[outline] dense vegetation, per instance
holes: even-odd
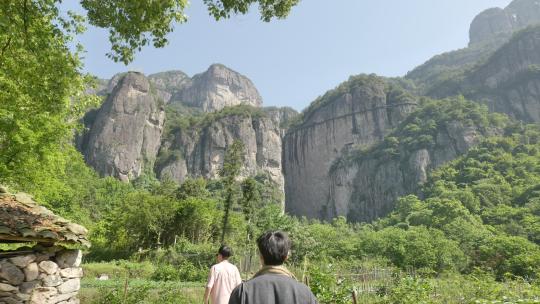
[[[374,224],[384,230],[388,227],[397,227],[406,231],[421,229],[427,229],[433,233],[440,234],[439,240],[446,238],[449,243],[456,247],[450,252],[467,258],[462,260],[450,260],[453,268],[467,272],[477,267],[491,271],[500,279],[509,274],[535,280],[540,268],[540,253],[538,245],[538,224],[539,220],[537,192],[540,175],[539,166],[539,146],[538,138],[540,134],[536,127],[517,128],[511,136],[488,139],[465,156],[434,172],[428,184],[424,188],[422,201],[414,196],[408,196],[400,199],[395,211],[391,215]],[[445,260],[432,260],[432,265],[445,266]]]
[[[231,116],[248,117],[257,118],[266,116],[263,110],[252,106],[243,104],[235,106],[227,107],[219,111],[208,113],[203,113],[200,109],[187,107],[180,103],[175,102],[166,106],[166,115],[167,119],[165,123],[164,137],[169,138],[177,132],[181,130],[185,131],[200,130],[223,118]]]
[[[440,126],[452,121],[459,121],[485,129],[496,128],[504,131],[497,137],[489,137],[466,155],[433,172],[422,192],[422,198],[407,196],[399,199],[394,213],[371,224],[353,224],[340,217],[329,223],[291,217],[281,212],[280,201],[265,176],[257,176],[240,183],[226,177],[216,180],[190,179],[179,185],[167,180],[158,181],[151,175],[144,175],[128,185],[111,178],[101,178],[84,164],[81,155],[72,148],[62,152],[68,156],[61,174],[51,176],[41,175],[45,180],[54,181],[54,185],[33,190],[38,199],[60,214],[83,223],[90,228],[93,246],[85,259],[96,262],[87,266],[87,273],[127,273],[128,277],[152,281],[203,281],[223,232],[226,230],[225,241],[235,248],[237,255],[234,261],[238,263],[254,256],[253,236],[267,229],[283,229],[289,232],[294,241],[289,266],[301,277],[308,277],[312,288],[323,303],[348,303],[353,288],[360,288],[354,275],[384,271],[383,279],[374,279],[370,288],[380,289],[378,295],[370,293],[369,301],[390,303],[406,295],[412,299],[409,303],[422,299],[436,302],[442,300],[434,298],[434,290],[445,284],[462,284],[480,277],[482,284],[458,295],[470,299],[500,299],[504,294],[531,298],[538,294],[535,288],[540,267],[540,229],[539,186],[540,132],[537,127],[510,123],[502,115],[488,114],[485,108],[458,98],[444,101],[423,101],[417,111],[393,134],[398,150],[388,150],[388,141],[382,144],[383,150],[363,151],[368,154],[383,151],[384,157],[395,157],[396,152],[431,146],[421,138],[433,135]],[[103,291],[104,303],[114,298],[114,285]],[[515,278],[520,278],[525,289],[535,293],[519,292]],[[227,224],[223,223],[228,198],[230,211]],[[160,294],[165,297],[171,290],[163,290]],[[111,262],[120,258],[132,262],[124,262]],[[452,297],[447,286],[444,296]],[[239,160],[229,160],[232,166]],[[140,293],[150,291],[145,286]],[[165,301],[158,296],[156,301]]]
[[[350,292],[357,283],[346,276],[364,273],[379,269],[389,272],[385,280],[373,283],[375,287],[384,289],[377,301],[386,301],[404,294],[417,298],[433,299],[433,290],[442,284],[460,284],[481,277],[482,285],[469,290],[468,297],[491,298],[489,291],[498,290],[499,298],[505,295],[525,296],[514,289],[512,281],[519,277],[532,293],[540,269],[539,228],[540,132],[536,126],[512,125],[505,128],[504,136],[488,138],[466,155],[434,172],[422,192],[422,199],[412,195],[401,198],[392,214],[371,224],[349,224],[341,217],[330,223],[295,218],[282,214],[279,204],[265,204],[263,183],[251,179],[233,187],[234,201],[232,205],[226,239],[237,251],[235,262],[240,262],[255,251],[248,238],[267,229],[283,229],[289,232],[294,241],[290,265],[300,277],[310,276],[311,286],[323,302],[350,301]],[[160,182],[146,175],[130,184],[123,184],[111,178],[98,178],[80,160],[67,177],[71,191],[58,199],[46,192],[39,193],[57,211],[86,223],[92,230],[93,247],[86,260],[103,261],[122,259],[148,262],[119,267],[119,271],[129,270],[133,276],[148,280],[183,281],[203,281],[221,235],[226,189],[222,181],[188,180],[179,186],[169,181]],[[101,266],[106,273],[112,273],[110,264],[89,264],[89,271]],[[405,276],[393,279],[399,273],[413,275],[411,281]]]

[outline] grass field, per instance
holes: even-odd
[[[160,282],[141,279],[135,279],[129,280],[126,291],[126,284],[125,280],[112,279],[112,280],[101,281],[96,279],[83,279],[81,283],[80,299],[82,304],[89,304],[93,303],[101,297],[105,293],[119,290],[121,294],[120,297],[129,297],[130,293],[134,293],[143,289],[148,289],[147,298],[148,302],[157,301],[161,295],[166,294],[170,302],[167,303],[202,303],[204,292],[204,284],[199,282],[195,283],[185,282]]]

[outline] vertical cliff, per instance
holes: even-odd
[[[462,93],[469,98],[479,101],[487,105],[493,111],[505,113],[514,118],[528,122],[540,122],[540,26],[526,29],[515,35],[509,42],[494,53],[489,60],[469,73],[462,85]]]
[[[284,180],[281,168],[282,138],[284,127],[298,112],[287,108],[260,108],[262,99],[251,81],[244,76],[222,65],[216,64],[209,67],[207,71],[191,78],[181,71],[167,71],[146,76],[133,72],[116,74],[106,85],[102,84],[94,93],[108,96],[102,106],[87,113],[83,121],[88,131],[79,137],[77,144],[89,164],[101,174],[114,176],[126,181],[138,176],[144,171],[150,174],[154,168],[157,176],[163,178],[167,176],[180,183],[189,177],[216,178],[222,165],[224,153],[229,145],[236,140],[241,140],[246,146],[246,156],[242,176],[263,175],[283,191]],[[159,150],[159,159],[154,163]]]
[[[117,84],[99,110],[92,112],[92,118],[88,120],[89,128],[88,133],[85,137],[85,142],[81,145],[82,151],[88,164],[95,168],[102,175],[108,175],[117,177],[122,180],[127,181],[140,175],[144,169],[150,167],[156,157],[160,144],[161,135],[165,117],[163,105],[157,97],[151,92],[150,83],[144,75],[134,72],[129,72],[119,79]]]
[[[500,134],[506,119],[488,113],[486,109],[472,102],[459,99],[448,99],[437,101],[425,100],[418,109],[380,143],[369,148],[350,149],[334,162],[330,175],[331,185],[329,189],[326,218],[345,216],[352,221],[370,221],[386,215],[393,210],[395,201],[401,196],[417,192],[421,185],[426,182],[430,171],[464,154],[472,147],[478,144],[483,137]]]
[[[303,114],[303,119],[300,124],[291,127],[284,138],[284,167],[285,179],[286,211],[296,215],[307,216],[313,218],[323,217],[328,213],[325,209],[330,185],[330,169],[333,162],[347,150],[355,146],[369,146],[381,141],[387,133],[407,116],[414,109],[416,102],[412,97],[388,83],[382,78],[373,75],[363,76],[354,77],[334,90],[326,94],[314,102]]]
[[[161,148],[160,155],[160,160],[156,165],[156,171],[160,178],[168,177],[180,183],[188,177],[202,177],[210,179],[217,178],[223,163],[225,153],[228,147],[236,140],[243,141],[245,148],[245,156],[244,165],[241,172],[242,177],[258,175],[263,175],[273,182],[277,188],[283,191],[284,183],[281,166],[281,157],[282,151],[281,136],[282,132],[278,124],[265,114],[262,110],[245,106],[237,108],[229,108],[221,112],[207,115],[191,125],[178,128],[172,133],[172,137],[165,141]]]

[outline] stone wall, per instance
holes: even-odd
[[[20,255],[14,256],[7,258],[0,258],[0,304],[17,304],[21,303],[44,304],[72,304],[79,303],[78,294],[80,287],[80,280],[83,275],[82,268],[80,267],[82,254],[80,250],[70,250],[55,246],[53,247],[37,247],[32,254],[22,250]]]

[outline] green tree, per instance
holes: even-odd
[[[174,216],[170,224],[166,229],[165,238],[168,245],[174,244],[177,237],[184,237],[194,243],[202,243],[211,241],[213,236],[215,236],[218,229],[222,213],[216,208],[217,204],[215,200],[190,197],[186,199],[178,202],[174,212]]]
[[[246,221],[247,226],[246,237],[246,244],[250,244],[252,237],[254,233],[254,227],[253,223],[256,209],[260,207],[261,202],[261,198],[259,186],[256,180],[250,177],[241,182],[242,196],[240,203],[242,208],[242,212]]]
[[[207,183],[205,179],[201,178],[197,178],[195,179],[188,179],[183,182],[175,193],[176,199],[183,200],[191,197],[194,198],[208,198],[210,195],[209,191],[206,189]]]
[[[236,140],[228,147],[224,157],[223,167],[221,169],[219,173],[223,181],[225,193],[224,208],[224,212],[222,226],[221,243],[224,242],[229,226],[229,219],[230,213],[236,199],[238,189],[238,185],[236,180],[242,167],[245,155],[245,149],[244,145],[240,140]]]
[[[81,29],[78,16],[72,15],[69,23],[59,16],[55,1],[3,1],[0,5],[0,182],[30,191],[46,188],[62,187],[56,176],[63,173],[68,162],[72,131],[78,118],[87,105],[92,103],[96,99],[87,98],[82,94],[87,78],[80,73],[81,66],[77,51],[71,53],[68,44],[74,34],[80,33]]]

